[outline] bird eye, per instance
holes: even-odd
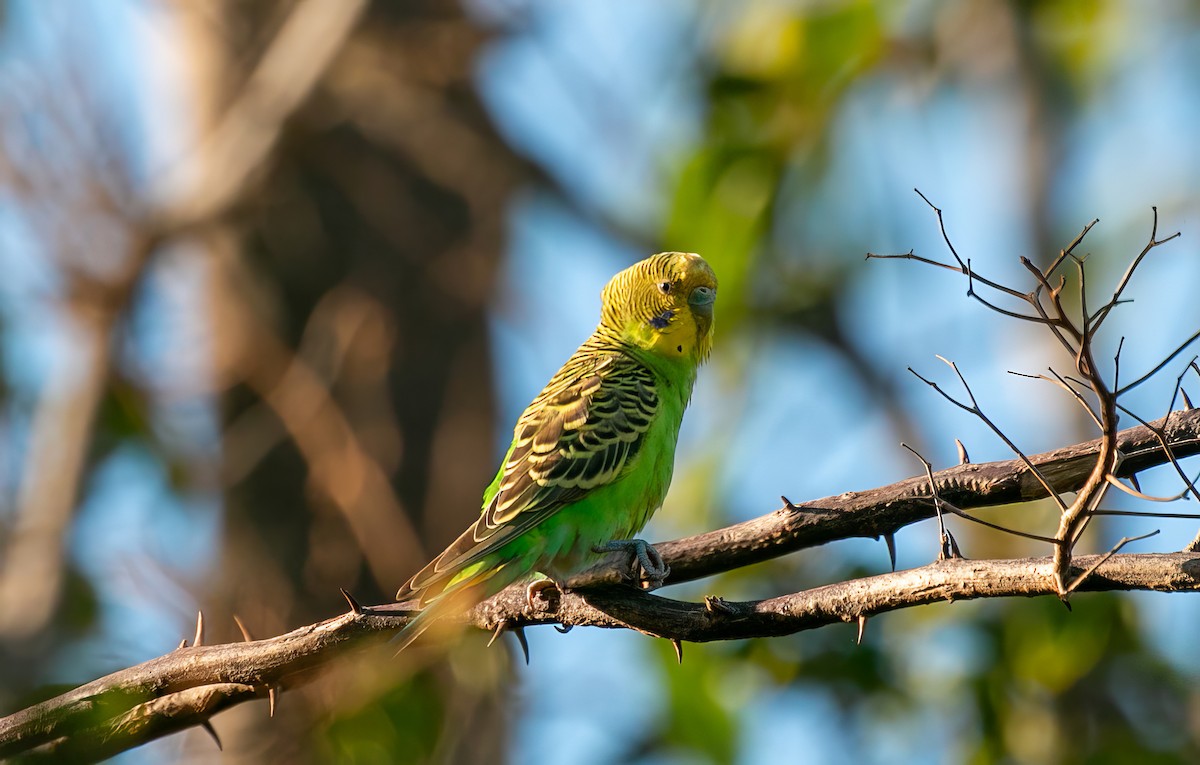
[[[659,282],[658,286],[659,290],[665,295],[671,293],[672,285],[670,281]]]

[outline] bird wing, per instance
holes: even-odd
[[[593,490],[615,481],[639,450],[658,410],[659,398],[651,370],[624,354],[578,354],[569,360],[518,420],[511,446],[494,487],[496,493],[486,502],[480,518],[443,552],[399,590],[398,600],[420,592],[422,603],[442,591],[459,572],[493,552],[563,508],[583,498]]]

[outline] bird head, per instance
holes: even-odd
[[[694,253],[667,252],[653,255],[616,274],[603,290],[601,325],[619,333],[626,342],[666,358],[703,362],[711,347],[714,305],[717,291],[717,278],[705,259]]]

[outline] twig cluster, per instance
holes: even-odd
[[[1120,359],[1123,337],[1113,360],[1113,380],[1110,386],[1095,357],[1095,339],[1114,309],[1126,301],[1123,296],[1138,267],[1152,250],[1180,236],[1178,232],[1159,240],[1157,208],[1153,208],[1153,222],[1149,240],[1127,268],[1108,300],[1092,312],[1088,307],[1085,257],[1075,253],[1098,220],[1091,221],[1044,269],[1023,256],[1019,261],[1033,279],[1033,290],[1024,292],[983,276],[959,255],[946,230],[943,211],[918,192],[937,217],[942,238],[955,263],[946,263],[908,253],[897,255],[868,254],[869,258],[909,259],[962,273],[968,280],[968,295],[999,315],[1044,326],[1071,358],[1074,374],[1063,374],[1050,367],[1047,374],[1019,375],[1048,381],[1068,393],[1100,431],[1099,447],[1090,473],[1069,504],[1055,488],[1047,477],[982,409],[965,377],[954,362],[937,357],[952,368],[966,394],[964,401],[909,367],[909,371],[954,405],[977,417],[1013,451],[1059,508],[1059,524],[1053,538],[1021,534],[1053,544],[1054,578],[1057,594],[1065,601],[1104,561],[1071,577],[1073,550],[1094,516],[1105,512],[1100,507],[1110,486],[1145,499],[1155,499],[1141,493],[1135,485],[1131,488],[1117,480],[1117,466],[1124,457],[1117,444],[1119,411],[1133,414],[1118,402],[1121,396],[1158,373],[1200,336],[1200,330],[1193,334],[1151,370],[1123,387],[1120,383]],[[1059,272],[1073,266],[1079,304],[1078,311],[1071,310],[1063,299],[1068,276]],[[1200,497],[1168,446],[1165,452],[1192,495]],[[979,288],[1027,306],[1010,310],[980,293]],[[1183,373],[1177,379],[1169,413],[1182,391]],[[944,556],[953,541],[941,525]],[[1126,544],[1144,537],[1122,539],[1108,554],[1113,555]],[[940,522],[944,504],[932,488]],[[957,515],[962,512],[948,505]]]

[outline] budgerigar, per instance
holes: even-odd
[[[481,516],[450,546],[398,590],[397,600],[418,602],[423,608],[398,637],[402,647],[410,643],[452,602],[461,607],[472,605],[521,579],[540,576],[559,583],[595,560],[597,553],[624,548],[636,554],[649,578],[661,578],[667,571],[653,549],[634,537],[661,505],[671,480],[678,432],[699,368],[710,352],[717,281],[708,263],[697,254],[670,252],[653,255],[615,275],[603,290],[600,322],[594,332],[567,361],[518,419],[512,442],[492,483],[484,492]]]

